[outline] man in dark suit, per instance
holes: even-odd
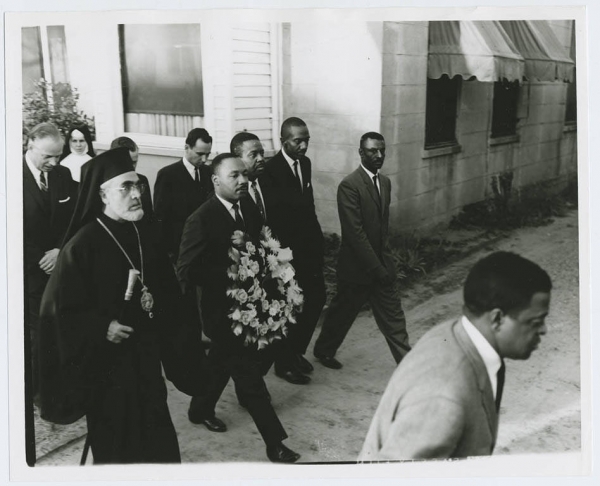
[[[255,134],[248,132],[240,132],[233,137],[230,143],[230,152],[242,160],[248,172],[249,185],[248,190],[248,195],[257,207],[260,213],[264,223],[267,223],[267,218],[265,204],[260,182],[261,176],[265,169],[265,164],[264,149],[259,139]]]
[[[158,173],[154,188],[154,204],[155,216],[161,240],[172,261],[176,264],[183,228],[186,220],[201,204],[205,202],[213,190],[211,180],[210,168],[206,164],[212,148],[212,138],[204,128],[194,128],[189,133],[185,142],[184,157],[179,161],[162,168]]]
[[[23,159],[24,276],[25,306],[25,349],[27,377],[26,382],[28,396],[26,400],[28,406],[37,392],[38,371],[37,356],[40,305],[43,292],[56,263],[63,237],[67,229],[74,207],[76,195],[75,188],[69,169],[57,165],[59,157],[62,153],[63,139],[58,129],[50,123],[43,123],[34,127],[29,134],[27,149]],[[33,449],[33,462],[35,455],[35,449]]]
[[[146,188],[146,189],[141,196],[142,207],[144,212],[143,220],[152,223],[154,214],[150,189],[149,182],[146,176],[137,172],[137,165],[139,157],[139,149],[136,143],[129,137],[122,136],[117,138],[111,142],[110,150],[119,147],[125,147],[129,149],[130,154],[133,164],[133,166],[137,173],[140,181]]]
[[[547,331],[545,319],[548,314],[552,284],[549,275],[536,264],[514,253],[496,252],[477,262],[471,270],[464,285],[464,302],[462,318],[438,325],[426,333],[396,369],[380,401],[359,457],[359,461],[376,461],[457,458],[492,454],[496,441],[505,372],[504,359],[528,359]]]
[[[338,284],[337,293],[333,298],[314,348],[314,355],[325,366],[334,369],[342,368],[342,364],[334,357],[364,303],[369,300],[377,324],[388,344],[397,364],[410,349],[404,315],[388,238],[391,180],[379,172],[385,160],[385,142],[383,136],[375,132],[368,132],[361,137],[358,151],[361,159],[361,165],[353,172],[343,179],[338,188],[337,198],[342,237],[337,270]]]
[[[264,174],[261,178],[261,186],[264,196],[268,221],[283,247],[289,247],[293,252],[293,265],[296,271],[296,278],[304,293],[304,307],[296,325],[289,330],[288,339],[281,343],[275,361],[275,373],[292,384],[307,384],[311,378],[305,374],[312,371],[313,367],[304,357],[326,299],[323,271],[324,243],[321,228],[316,215],[311,177],[311,161],[306,156],[310,136],[307,126],[301,119],[293,117],[284,121],[281,128],[281,136],[282,150],[267,162]]]
[[[251,415],[267,447],[267,455],[272,462],[295,462],[300,456],[282,444],[287,435],[271,404],[262,373],[259,353],[256,349],[244,346],[244,341],[233,333],[228,316],[230,305],[226,293],[229,282],[227,271],[230,264],[228,253],[232,243],[231,237],[236,229],[243,230],[253,241],[258,242],[262,221],[258,209],[247,199],[248,183],[247,171],[242,161],[229,152],[216,156],[212,165],[215,194],[189,217],[184,228],[177,267],[178,277],[185,293],[191,287],[199,286],[202,290],[201,306],[205,331],[211,342],[207,366],[208,371],[207,384],[203,394],[192,399],[188,415],[191,422],[204,425],[211,431],[226,432],[226,425],[215,416],[215,407],[229,379],[233,378],[239,400]]]

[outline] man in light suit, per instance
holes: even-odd
[[[226,432],[226,425],[215,416],[215,407],[230,378],[234,380],[236,392],[241,403],[250,414],[267,447],[267,456],[273,462],[291,463],[297,461],[300,455],[289,449],[282,442],[287,435],[271,404],[269,394],[263,379],[261,359],[257,349],[244,346],[243,338],[234,335],[228,316],[231,305],[225,293],[230,282],[226,272],[230,264],[228,253],[232,243],[231,238],[235,230],[243,230],[257,245],[263,222],[258,210],[247,196],[248,177],[246,167],[233,153],[223,153],[215,157],[212,165],[215,194],[186,220],[182,237],[177,268],[178,277],[185,292],[190,286],[203,288],[201,305],[206,335],[212,340],[207,362],[207,384],[202,394],[192,399],[188,413],[189,420],[196,424],[202,424],[213,432]]]
[[[281,128],[282,150],[267,162],[265,171],[260,180],[261,187],[265,200],[268,223],[283,247],[289,247],[293,253],[293,263],[298,283],[304,294],[304,306],[296,324],[290,328],[287,339],[281,343],[275,359],[275,374],[293,384],[306,384],[310,382],[310,377],[306,375],[313,370],[313,366],[304,356],[313,334],[326,298],[323,270],[324,256],[324,241],[322,231],[316,214],[311,177],[311,161],[306,155],[310,138],[309,130],[304,121],[294,116],[284,121]]]
[[[54,269],[63,238],[73,213],[76,195],[76,186],[73,181],[69,169],[58,165],[64,142],[59,130],[50,123],[43,123],[34,127],[29,134],[27,150],[23,158],[23,219],[24,273],[25,331],[26,405],[29,409],[27,420],[33,415],[32,400],[37,393],[38,373],[39,373],[37,356],[39,325],[39,314],[41,299],[50,275]],[[33,428],[33,424],[26,423],[27,461],[31,466],[35,461],[35,445],[31,446]]]
[[[551,281],[547,273],[534,263],[513,253],[496,252],[477,262],[471,270],[465,282],[463,315],[461,319],[439,325],[427,332],[396,369],[380,401],[359,457],[359,461],[386,461],[395,460],[457,458],[492,454],[497,436],[499,411],[504,381],[504,359],[528,359],[547,331],[545,320],[549,309]]]
[[[368,132],[361,137],[358,151],[362,164],[339,184],[337,196],[339,217],[341,222],[342,238],[337,270],[338,290],[331,303],[314,348],[314,355],[324,366],[334,369],[342,368],[342,364],[334,357],[364,303],[369,300],[377,324],[385,338],[397,364],[410,349],[405,318],[403,311],[388,239],[389,213],[391,194],[391,180],[379,172],[385,160],[385,142],[383,136],[375,132]]]
[[[176,263],[183,229],[186,220],[201,204],[205,202],[213,191],[210,168],[206,165],[212,148],[212,138],[204,128],[194,128],[189,133],[185,141],[184,158],[159,170],[154,188],[154,214],[161,240],[173,263]]]

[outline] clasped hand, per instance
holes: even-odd
[[[113,320],[110,324],[107,333],[106,338],[111,342],[117,344],[122,342],[122,340],[129,338],[132,333],[133,333],[134,329],[128,326],[120,324],[117,320]]]

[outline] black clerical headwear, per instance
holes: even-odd
[[[91,159],[82,166],[77,203],[68,229],[63,240],[63,246],[85,225],[94,218],[101,214],[103,205],[100,195],[100,188],[102,184],[122,174],[135,171],[128,148],[124,147],[120,147],[106,151]]]

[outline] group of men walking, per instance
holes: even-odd
[[[306,155],[311,135],[305,122],[295,117],[285,120],[281,128],[281,150],[266,162],[263,147],[257,136],[243,131],[232,138],[229,153],[220,153],[209,162],[213,140],[205,129],[195,128],[187,135],[183,159],[159,170],[154,188],[154,204],[149,210],[147,180],[135,172],[137,146],[123,137],[108,150],[83,165],[79,187],[74,184],[67,169],[56,164],[63,143],[58,129],[46,123],[32,129],[24,159],[24,218],[26,321],[31,341],[31,396],[40,406],[43,419],[67,424],[85,415],[88,423],[88,437],[95,463],[178,462],[180,457],[175,431],[169,414],[161,368],[178,389],[192,396],[187,418],[215,432],[226,432],[226,424],[216,416],[216,404],[231,377],[241,406],[247,409],[264,441],[268,458],[274,462],[296,462],[300,456],[282,443],[288,437],[274,409],[264,378],[273,365],[275,374],[293,385],[307,385],[314,370],[306,355],[326,300],[323,272],[324,242],[315,207],[311,161]],[[390,179],[380,172],[385,160],[385,139],[377,132],[366,132],[359,141],[360,165],[339,184],[337,197],[342,236],[338,267],[338,286],[313,349],[314,358],[329,369],[343,368],[336,354],[362,306],[367,302],[397,364],[411,351],[389,242]],[[292,249],[296,279],[304,294],[304,308],[286,338],[261,351],[247,346],[232,332],[228,318],[230,304],[226,297],[231,236],[235,230],[242,230],[255,242],[264,224],[270,227],[282,246]],[[211,340],[207,357],[203,349],[201,331]],[[377,457],[370,448],[366,460]]]

